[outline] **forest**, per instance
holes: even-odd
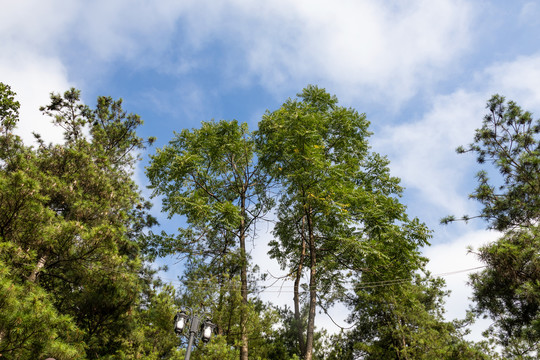
[[[480,204],[482,211],[471,216],[450,215],[440,221],[451,226],[454,221],[484,221],[486,228],[500,231],[500,239],[475,251],[485,267],[470,277],[474,303],[466,318],[449,320],[444,317],[445,280],[428,272],[421,249],[429,245],[433,232],[419,219],[410,217],[400,199],[404,190],[384,154],[373,152],[369,142],[371,133],[366,115],[339,105],[338,99],[323,89],[310,84],[278,108],[265,111],[255,130],[236,120],[203,121],[198,128],[179,130],[163,148],[153,149],[154,138],[142,138],[136,133],[144,120],[122,108],[122,101],[101,95],[92,107],[83,103],[79,90],[71,89],[62,94],[51,94],[50,102],[39,110],[65,133],[63,143],[47,143],[36,133],[34,144],[25,144],[16,133],[20,104],[9,85],[0,83],[0,359],[185,359],[187,334],[174,334],[174,317],[181,309],[205,315],[217,326],[209,343],[197,341],[191,359],[281,359],[285,360],[392,359],[538,359],[540,347],[540,120],[499,94],[488,99],[482,127],[470,136],[472,142],[457,149],[457,153],[472,153],[483,170],[477,174],[477,187],[469,196]],[[289,305],[282,308],[260,298],[260,282],[265,276],[249,253],[249,245],[261,241],[268,222],[272,224],[269,258],[279,265],[293,285]],[[337,334],[315,327],[317,318],[339,303],[348,309],[347,327]],[[175,257],[185,264],[179,287],[160,279],[154,262],[162,257]],[[163,230],[150,212],[154,200],[167,218],[182,218],[181,227],[172,232]],[[467,340],[467,326],[482,316],[492,320],[483,341]],[[144,198],[134,175],[144,152],[150,153],[145,172],[152,199]]]

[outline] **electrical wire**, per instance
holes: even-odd
[[[403,278],[399,279],[387,280],[381,281],[367,282],[355,288],[356,290],[360,289],[377,287],[398,285],[403,283],[410,282],[411,278]],[[444,277],[482,269],[487,266],[480,266],[478,267],[470,268],[435,274],[432,275],[433,278]],[[268,289],[276,286],[283,287],[292,287],[292,285],[275,285],[278,280],[273,282],[272,285],[266,287],[262,290],[258,291],[258,295],[263,292],[280,292],[289,293],[293,291],[289,290],[274,290],[268,291]],[[323,308],[324,312],[337,327],[343,330],[347,330],[352,328],[356,325],[354,323],[349,327],[340,326],[332,317],[329,313],[327,309]],[[257,332],[257,336],[253,337],[256,333],[254,332],[248,332],[247,336],[251,340],[266,339]],[[194,287],[201,289],[214,289],[214,287],[209,284],[204,286],[197,282]],[[240,336],[242,333],[230,332],[224,336]],[[233,290],[240,290],[240,286],[229,286],[228,289]],[[188,283],[190,282],[176,280],[176,283]],[[202,280],[202,282],[209,282],[211,280]],[[216,288],[219,284],[215,284]],[[229,280],[230,283],[233,280]]]
[[[224,289],[232,291],[241,289],[241,285],[228,285],[218,284],[209,279],[203,279],[195,281],[189,281],[173,280],[169,278],[165,278],[161,277],[162,280],[175,284],[182,285],[190,289],[209,290],[213,290],[217,288]],[[266,286],[261,286],[261,289],[251,289],[247,292],[260,294],[261,293],[291,293],[295,291],[288,288],[293,288],[293,285],[275,284],[281,279],[278,279],[270,285]],[[357,289],[374,288],[376,287],[391,286],[406,283],[412,280],[409,278],[398,278],[398,279],[375,281],[362,283],[355,288]],[[470,268],[435,274],[431,276],[435,278],[444,277],[481,269],[487,266],[480,266],[478,267]],[[305,293],[310,290],[304,290],[300,293]],[[234,280],[230,279],[226,282],[230,283]]]

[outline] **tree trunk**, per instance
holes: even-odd
[[[247,329],[248,295],[247,272],[247,260],[245,240],[246,236],[245,221],[245,215],[246,211],[245,206],[245,193],[243,193],[241,200],[241,222],[239,231],[240,237],[241,265],[241,293],[242,299],[241,322],[241,339],[240,360],[248,360],[248,338]]]
[[[302,219],[302,246],[300,258],[298,268],[297,266],[296,276],[294,284],[294,314],[297,327],[297,334],[299,345],[299,350],[302,357],[305,355],[306,349],[304,339],[304,334],[302,321],[301,316],[300,308],[299,287],[303,268],[303,264],[306,251],[306,242],[304,239],[304,226],[305,216]]]
[[[316,287],[316,251],[313,227],[312,226],[311,210],[310,208],[307,214],[309,250],[310,254],[310,269],[309,292],[309,311],[307,329],[305,360],[311,360],[312,356],[314,340],[314,333],[316,309],[317,294]]]
[[[223,330],[223,317],[221,317],[222,312],[224,304],[225,287],[224,282],[223,273],[221,270],[219,274],[219,279],[218,283],[219,287],[219,293],[217,309],[216,313],[220,316],[217,320],[218,330],[218,335],[223,335],[224,331]]]

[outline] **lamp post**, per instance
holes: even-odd
[[[191,315],[191,316],[182,310],[176,314],[174,321],[175,325],[174,332],[179,335],[182,334],[183,330],[189,322],[190,323],[188,344],[185,357],[185,360],[190,360],[191,351],[196,335],[200,334],[202,342],[206,343],[209,341],[214,330],[216,325],[211,322],[208,318],[201,323],[200,318],[196,315]]]

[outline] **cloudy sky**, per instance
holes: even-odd
[[[253,130],[266,109],[274,110],[308,84],[315,84],[336,95],[342,104],[366,114],[371,123],[373,150],[390,157],[392,174],[401,178],[406,190],[403,200],[412,216],[417,216],[434,230],[432,246],[424,251],[432,260],[429,267],[437,275],[480,266],[473,255],[467,255],[467,245],[476,247],[495,238],[496,234],[486,232],[481,222],[440,226],[439,219],[449,214],[475,214],[479,207],[466,196],[473,190],[476,168],[473,157],[455,154],[455,148],[472,140],[474,129],[480,126],[486,101],[493,93],[500,93],[538,115],[540,110],[540,1],[438,0],[336,0],[332,1],[306,0],[192,0],[98,0],[94,1],[54,0],[5,1],[0,12],[0,81],[11,85],[22,105],[19,132],[28,142],[32,141],[31,131],[42,133],[45,140],[58,141],[61,136],[38,111],[39,106],[47,104],[50,91],[62,92],[73,86],[82,90],[84,101],[92,106],[98,94],[123,98],[126,111],[139,113],[145,122],[140,135],[158,137],[157,148],[171,140],[174,131],[198,126],[200,121],[213,119],[236,119],[247,122]],[[453,294],[448,301],[448,317],[462,317],[468,302],[467,273],[444,276]],[[255,263],[268,264],[264,244],[258,241],[252,251]],[[138,172],[138,182],[145,187],[143,164]],[[290,302],[290,294],[280,294],[284,302]],[[166,276],[175,279],[174,271]]]

